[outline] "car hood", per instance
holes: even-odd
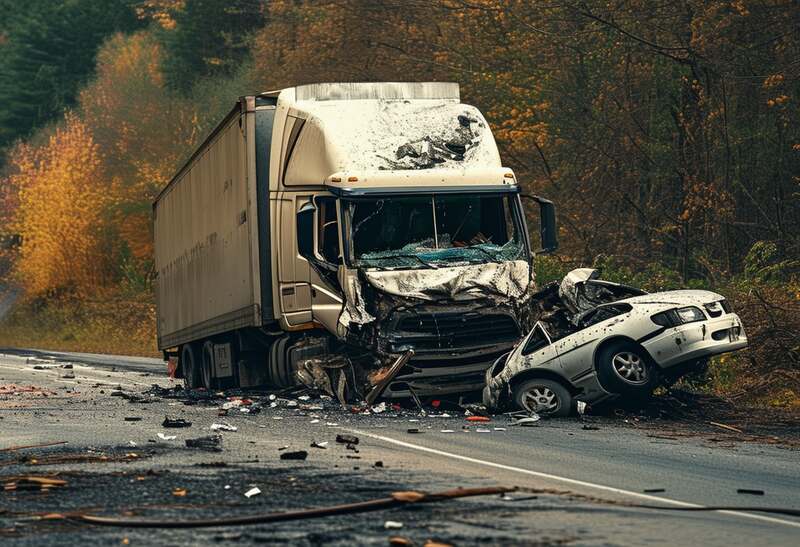
[[[653,293],[629,298],[619,301],[631,304],[658,304],[681,305],[700,305],[723,300],[724,297],[714,292],[702,290],[675,290]]]

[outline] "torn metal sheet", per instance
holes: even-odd
[[[530,265],[525,261],[518,260],[506,262],[442,268],[434,270],[374,271],[364,271],[364,276],[370,284],[382,292],[392,295],[429,301],[439,300],[443,298],[450,298],[456,301],[473,299],[489,295],[506,299],[514,299],[522,297],[526,292],[531,281]]]
[[[362,325],[375,321],[375,316],[369,313],[366,308],[366,304],[362,296],[362,288],[359,280],[357,271],[348,271],[345,277],[345,281],[343,285],[343,289],[345,297],[345,301],[342,312],[339,318],[339,324],[345,329],[349,328],[351,323]]]

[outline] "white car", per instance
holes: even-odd
[[[634,288],[597,279],[597,270],[579,269],[569,273],[559,285],[551,284],[535,296],[540,318],[531,331],[508,353],[500,357],[487,372],[483,398],[484,404],[491,409],[517,408],[553,416],[565,416],[571,413],[576,400],[591,404],[616,397],[647,398],[661,381],[672,381],[689,372],[704,369],[710,356],[742,349],[748,345],[741,321],[721,295],[704,290],[680,290],[648,294]]]

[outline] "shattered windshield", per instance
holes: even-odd
[[[373,267],[434,268],[445,265],[510,261],[523,257],[525,248],[520,224],[515,213],[518,203],[516,196],[492,194],[462,194],[401,197],[362,198],[346,201],[344,207],[349,223],[352,259],[356,266]]]

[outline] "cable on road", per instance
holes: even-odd
[[[193,528],[260,524],[317,518],[338,515],[368,512],[402,507],[415,504],[441,502],[460,498],[504,494],[516,491],[516,488],[502,487],[485,487],[479,488],[456,489],[434,493],[427,493],[415,491],[404,491],[391,493],[390,497],[320,508],[299,511],[259,514],[247,516],[216,519],[205,519],[188,521],[140,520],[119,519],[112,517],[104,517],[81,514],[52,514],[43,516],[42,520],[69,520],[104,526],[142,528]]]

